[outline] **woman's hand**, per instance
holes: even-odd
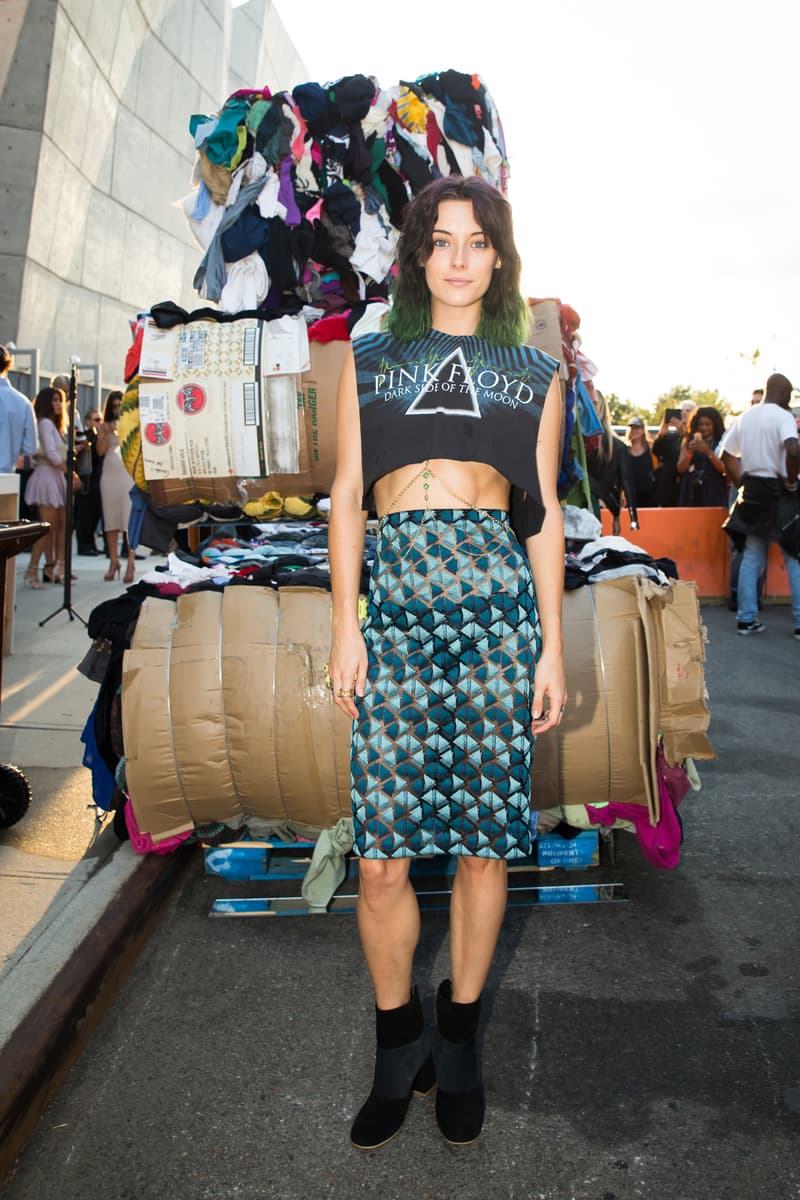
[[[693,452],[699,452],[707,456],[711,454],[711,447],[701,438],[695,438],[690,444],[690,450]]]
[[[358,628],[344,633],[334,633],[329,664],[329,672],[334,703],[353,721],[358,717],[357,700],[363,698],[365,693],[367,666],[367,655],[366,644]]]
[[[544,649],[537,664],[534,679],[534,694],[531,713],[532,719],[532,734],[537,735],[559,725],[567,702],[567,695],[562,653],[549,653]]]

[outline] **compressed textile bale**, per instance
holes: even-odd
[[[325,674],[330,638],[330,594],[324,589],[229,586],[221,592],[188,593],[176,602],[147,599],[124,664],[122,707],[129,787],[139,828],[161,838],[207,821],[239,821],[249,815],[321,829],[350,814],[349,773],[350,723],[334,705]],[[533,806],[538,810],[608,801],[643,804],[654,822],[659,818],[654,751],[661,726],[660,695],[667,695],[671,745],[682,750],[686,738],[696,745],[697,704],[702,703],[702,659],[695,656],[703,640],[692,590],[673,584],[660,587],[638,577],[625,577],[567,592],[564,599],[565,657],[570,700],[561,727],[538,738],[533,771]],[[658,648],[660,637],[670,648],[664,661],[677,662],[680,647],[689,645],[698,668],[682,706],[673,701],[675,689],[663,683]],[[663,614],[680,623],[680,635],[660,632]]]
[[[209,822],[240,823],[247,815],[322,830],[349,813],[349,722],[334,705],[325,675],[330,643],[330,593],[325,589],[230,586],[220,591],[188,593],[176,601],[145,601],[133,645],[124,658],[122,699],[124,744],[133,748],[127,782],[139,829],[158,839]],[[161,624],[155,627],[151,606],[157,605]],[[168,622],[164,606],[173,611]]]
[[[137,796],[146,798],[147,808],[145,829],[157,840],[193,830],[194,825],[175,760],[170,713],[169,680],[166,669],[172,632],[177,618],[177,608],[173,601],[148,597],[142,605],[130,648],[124,655],[122,678],[122,725],[125,750],[127,787],[139,819],[142,810],[137,806]]]
[[[641,606],[635,578],[622,577],[566,592],[563,607],[565,668],[570,699],[560,726],[537,739],[532,776],[534,809],[543,810],[558,806],[613,801],[646,805],[655,820],[658,812],[655,755],[658,726],[658,690],[652,621],[647,605]]]

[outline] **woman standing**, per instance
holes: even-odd
[[[601,392],[596,392],[596,410],[602,426],[602,433],[591,439],[591,445],[587,445],[586,463],[595,516],[599,516],[600,502],[612,513],[612,532],[615,537],[621,533],[620,519],[623,492],[626,499],[629,512],[631,529],[638,529],[637,502],[630,459],[627,447],[613,432],[605,399]]]
[[[367,1150],[383,1144],[400,1131],[413,1091],[425,1093],[437,1083],[436,1119],[445,1138],[456,1145],[474,1141],[483,1126],[484,1098],[476,1041],[481,997],[507,904],[506,860],[530,853],[530,769],[534,736],[559,724],[566,700],[562,651],[563,526],[555,488],[561,417],[556,362],[525,344],[527,317],[509,207],[502,195],[478,177],[448,177],[428,185],[406,208],[388,331],[357,337],[341,374],[337,415],[337,470],[332,492],[330,543],[333,592],[333,635],[329,674],[336,704],[354,721],[351,766],[356,852],[360,857],[359,932],[375,994],[377,1050],[373,1088],[350,1130],[353,1144]],[[458,855],[450,915],[451,976],[438,989],[432,1050],[411,972],[421,919],[408,872],[412,856]],[[367,510],[380,513],[380,531],[363,629],[357,617],[359,576]]]
[[[651,445],[642,418],[632,417],[629,422],[626,443],[628,451],[634,491],[636,509],[654,506],[654,463]]]
[[[109,582],[119,575],[120,569],[119,536],[127,532],[131,508],[129,492],[133,483],[122,459],[117,429],[122,395],[122,391],[113,391],[108,394],[97,439],[97,453],[103,460],[100,489],[104,529],[110,562],[104,577]],[[124,583],[133,583],[135,576],[135,552],[129,548]]]
[[[679,506],[727,507],[727,478],[724,463],[715,451],[724,434],[724,426],[721,414],[714,406],[702,406],[695,409],[689,420],[688,430],[682,442],[677,468],[680,481]]]
[[[37,421],[39,446],[36,457],[36,465],[26,484],[24,499],[27,505],[36,506],[40,520],[49,522],[50,530],[32,546],[30,563],[24,574],[26,585],[38,590],[43,586],[38,577],[38,567],[42,553],[46,552],[44,578],[51,582],[63,582],[66,521],[66,461],[67,457],[66,420],[66,396],[60,388],[46,387],[38,393],[33,404]]]

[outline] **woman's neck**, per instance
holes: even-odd
[[[431,307],[431,329],[452,336],[473,336],[476,332],[481,318],[481,305],[471,306],[462,309],[444,305],[433,300]]]

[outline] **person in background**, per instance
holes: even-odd
[[[100,478],[104,459],[98,454],[97,447],[99,429],[103,421],[103,416],[99,409],[89,409],[86,414],[83,423],[86,437],[85,448],[85,468],[82,472],[79,465],[78,473],[81,479],[81,485],[75,499],[75,527],[78,555],[95,556],[99,554],[95,541],[95,533],[102,518],[102,508],[100,490]]]
[[[668,408],[665,412],[657,435],[652,445],[652,452],[656,462],[653,493],[653,502],[655,507],[672,507],[677,504],[678,486],[677,465],[680,453],[682,430],[682,422],[680,410],[676,408]]]
[[[736,503],[723,526],[732,540],[743,548],[737,591],[737,633],[744,636],[762,633],[765,627],[758,619],[757,579],[765,571],[769,542],[781,539],[779,513],[785,496],[797,498],[800,461],[797,424],[789,408],[793,388],[787,377],[777,373],[768,377],[763,401],[745,410],[725,435],[720,450],[723,462],[731,478],[740,488]],[[795,640],[800,641],[800,565],[794,547],[790,549],[780,541],[790,587]]]
[[[635,487],[628,449],[624,442],[615,436],[612,430],[604,397],[598,391],[595,408],[603,428],[597,446],[586,452],[587,469],[595,514],[599,517],[599,501],[612,513],[612,533],[617,537],[620,533],[620,516],[623,492],[629,509],[631,529],[638,529],[638,520]]]
[[[38,422],[39,447],[36,457],[36,465],[26,485],[25,497],[26,503],[37,508],[40,519],[49,523],[51,530],[33,544],[30,563],[24,577],[26,584],[35,589],[41,588],[42,584],[38,577],[38,566],[42,553],[46,552],[44,580],[56,583],[63,582],[66,526],[66,472],[67,468],[66,401],[63,390],[47,386],[37,394],[34,407]]]
[[[626,440],[633,479],[636,509],[654,506],[655,462],[646,428],[642,419],[634,416],[629,420]]]
[[[109,567],[103,578],[111,582],[121,572],[119,535],[127,531],[131,508],[130,493],[132,481],[123,462],[117,430],[122,394],[119,390],[109,392],[105,405],[102,423],[98,430],[97,452],[103,459],[100,487],[103,521],[110,562]],[[135,576],[135,555],[129,548],[124,583],[133,583]]]
[[[694,409],[689,418],[688,429],[682,440],[677,470],[680,481],[678,502],[680,506],[693,507],[725,507],[727,500],[727,477],[724,464],[716,451],[724,435],[724,425],[720,412],[712,406],[702,406]]]
[[[753,390],[750,402],[751,406],[761,403],[764,397],[764,389],[760,388]]]
[[[21,470],[26,471],[25,460],[30,460],[37,450],[37,433],[34,409],[29,400],[9,382],[8,376],[13,364],[12,352],[0,344],[0,473],[13,474],[20,466],[19,459],[23,460]],[[26,478],[23,474],[23,497]]]

